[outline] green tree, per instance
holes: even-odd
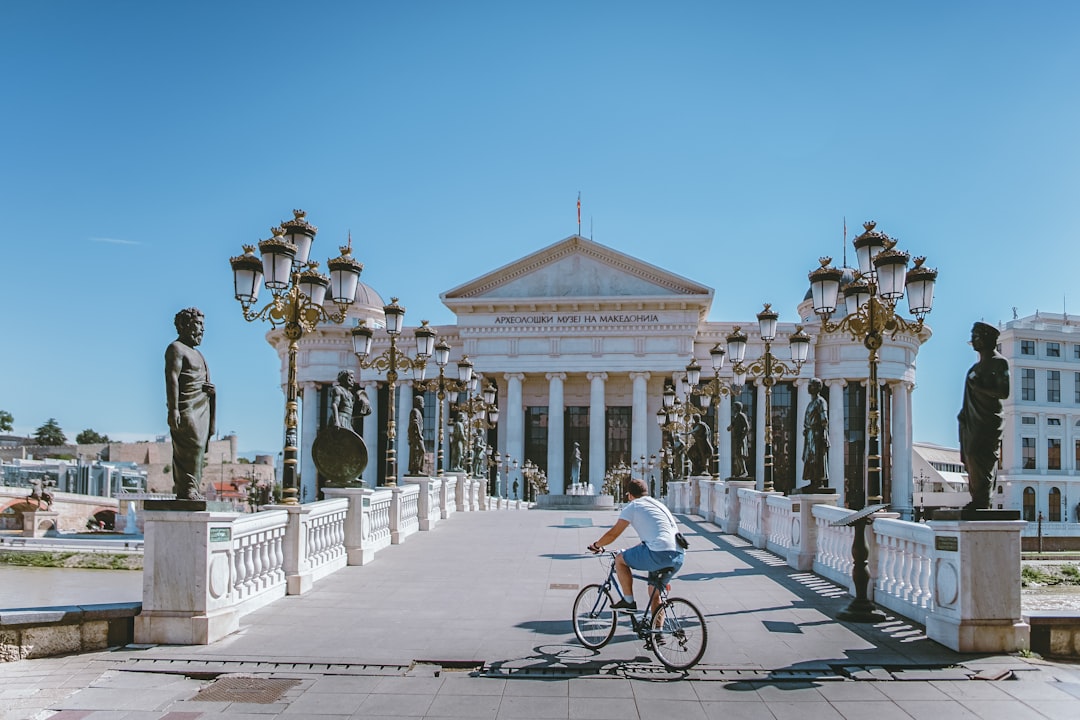
[[[110,441],[107,435],[102,435],[93,430],[88,428],[79,433],[76,437],[76,444],[94,444],[109,443]]]
[[[57,446],[65,444],[67,439],[55,418],[50,418],[41,426],[35,432],[34,437],[37,444],[44,446]]]
[[[13,417],[11,413],[4,410],[0,410],[0,432],[11,432],[13,429]]]

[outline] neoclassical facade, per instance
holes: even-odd
[[[619,462],[638,463],[638,474],[659,485],[660,469],[653,460],[667,441],[656,419],[666,384],[679,388],[692,357],[702,366],[702,384],[713,378],[709,351],[739,326],[749,337],[747,360],[759,357],[763,350],[753,307],[738,307],[749,316],[741,321],[708,321],[715,290],[575,234],[441,294],[441,300],[456,315],[456,324],[434,328],[453,347],[447,376],[456,376],[455,362],[466,354],[487,383],[495,383],[500,416],[496,428],[488,432],[488,443],[502,456],[524,463],[527,459],[546,472],[552,492],[561,492],[569,480],[574,443],[582,455],[580,479],[599,489],[606,471]],[[809,359],[798,375],[784,378],[771,390],[775,486],[784,492],[802,484],[802,418],[810,398],[806,385],[811,377],[822,378],[829,407],[829,484],[849,500],[861,492],[866,462],[867,349],[846,335],[822,334],[808,299],[797,308],[801,324],[813,338]],[[301,500],[315,500],[317,481],[309,450],[315,435],[328,418],[327,391],[342,368],[353,369],[372,401],[373,411],[356,428],[364,437],[372,457],[363,479],[370,485],[383,484],[388,394],[384,374],[360,369],[352,350],[349,324],[322,328],[301,338],[297,374],[301,392]],[[885,339],[880,355],[883,492],[893,508],[910,516],[912,504],[911,453],[911,400],[918,350],[931,334],[925,326],[918,335],[901,333]],[[743,405],[754,430],[748,468],[761,486],[764,471],[765,387],[750,377],[733,397]],[[726,394],[710,405],[704,417],[714,435],[719,476],[730,476],[732,456],[729,432],[733,398]],[[363,284],[349,316],[381,327],[383,298]],[[413,383],[408,373],[399,378],[395,409],[399,421],[412,409]],[[424,432],[432,454],[436,446],[436,396],[428,391]],[[774,355],[787,360],[787,339],[797,323],[781,322],[773,346]],[[267,335],[281,356],[285,381],[285,344],[278,330]],[[458,396],[443,401],[443,433]],[[412,331],[406,328],[397,347],[412,353]],[[407,445],[399,422],[397,457],[407,457]],[[387,350],[387,336],[376,332],[374,354]],[[502,486],[509,492],[516,473],[511,469]],[[724,367],[720,380],[732,383],[731,367]],[[433,359],[426,372],[429,379],[438,374]],[[806,278],[791,278],[791,282],[806,285]]]

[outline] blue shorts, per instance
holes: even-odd
[[[669,576],[673,575],[680,569],[683,564],[685,553],[680,549],[669,551],[652,551],[644,542],[627,549],[621,553],[624,560],[628,566],[634,569],[649,572],[650,579],[655,579],[658,569],[670,567],[674,569]]]

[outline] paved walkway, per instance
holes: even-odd
[[[282,599],[244,618],[241,631],[212,646],[134,648],[0,665],[0,718],[167,720],[302,718],[502,718],[800,720],[975,719],[1080,718],[1080,666],[1007,656],[958,655],[925,638],[921,629],[897,617],[869,627],[834,620],[849,599],[841,589],[811,574],[792,571],[778,559],[692,516],[680,518],[692,545],[682,572],[673,582],[673,594],[689,598],[705,611],[710,635],[708,650],[700,666],[684,676],[665,672],[625,627],[599,652],[585,650],[574,640],[569,614],[578,587],[603,577],[605,566],[580,551],[616,518],[614,512],[531,511],[463,513],[378,554],[370,566],[346,568],[318,583],[307,595]]]

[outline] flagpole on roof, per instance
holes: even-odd
[[[581,193],[579,190],[577,200],[577,235],[580,236],[581,234]]]

